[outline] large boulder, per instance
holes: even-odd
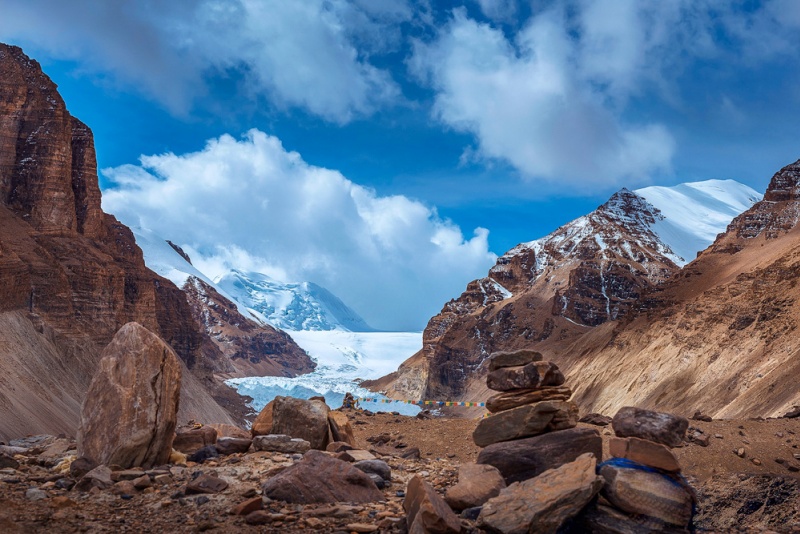
[[[435,534],[457,534],[461,529],[461,524],[459,519],[437,493],[432,486],[426,482],[419,475],[415,475],[408,483],[403,504],[403,508],[407,515],[407,524],[409,533],[420,532]]]
[[[545,472],[535,478],[513,484],[501,491],[499,496],[491,499],[485,504],[478,518],[478,526],[494,532],[509,533],[520,533],[533,532],[545,534],[555,534],[565,522],[579,513],[603,487],[603,479],[595,474],[596,460],[592,453],[579,456],[575,461]]]
[[[274,500],[303,504],[345,502],[367,503],[384,500],[384,495],[377,487],[369,475],[348,463],[334,458],[321,451],[311,450],[303,456],[302,460],[282,471],[265,482],[262,489],[264,496]]]
[[[216,443],[218,435],[216,429],[210,426],[204,425],[199,427],[180,427],[176,430],[176,434],[172,444],[172,448],[185,454],[191,454],[205,447]]]
[[[481,506],[490,499],[497,496],[506,485],[503,477],[497,469],[491,465],[466,463],[460,466],[458,476],[458,483],[447,490],[445,500],[450,507],[459,512],[465,509]]]
[[[273,400],[266,404],[264,408],[259,413],[253,422],[251,428],[251,435],[254,437],[262,435],[266,435],[275,434],[272,430],[273,422],[273,412],[275,401]]]
[[[473,439],[476,445],[483,447],[494,443],[513,440],[556,430],[563,430],[576,427],[578,418],[578,409],[576,403],[569,401],[543,401],[538,403],[521,406],[501,412],[480,421],[473,433]]]
[[[272,415],[272,434],[284,434],[296,438],[300,438],[309,442],[312,449],[325,450],[328,440],[329,429],[328,416],[330,409],[323,400],[308,400],[279,396],[274,399]]]
[[[139,324],[131,321],[122,327],[103,351],[98,370],[91,383],[82,407],[80,427],[78,433],[78,456],[85,456],[101,464],[110,465],[114,464],[125,468],[139,466],[147,468],[167,462],[171,452],[176,424],[181,380],[181,366],[173,350],[160,338]]]
[[[330,411],[328,414],[328,420],[330,428],[331,436],[333,442],[343,442],[355,447],[355,438],[352,426],[346,414],[340,411]]]
[[[573,461],[581,455],[588,452],[598,458],[602,458],[602,439],[598,431],[592,428],[574,428],[523,439],[493,444],[483,449],[478,456],[477,463],[491,465],[497,468],[503,476],[507,484],[532,478],[537,476],[545,471]]]
[[[612,419],[612,427],[617,437],[635,437],[661,443],[670,447],[677,447],[682,445],[688,426],[688,420],[684,417],[662,412],[658,412],[632,407],[622,407]]]
[[[600,475],[606,480],[601,494],[615,507],[628,513],[652,517],[674,526],[685,527],[689,524],[692,515],[693,497],[677,480],[662,474],[632,468],[604,465],[600,470]]]

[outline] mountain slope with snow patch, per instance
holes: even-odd
[[[280,282],[264,274],[233,270],[218,279],[216,284],[248,308],[258,313],[262,320],[278,328],[297,331],[307,330],[311,331],[340,330],[358,332],[374,331],[359,315],[326,289],[311,282],[291,283]]]

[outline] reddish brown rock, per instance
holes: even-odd
[[[366,503],[385,500],[383,494],[367,474],[347,463],[329,456],[321,451],[311,450],[303,456],[302,460],[286,468],[266,481],[263,486],[263,495],[271,499],[302,504],[319,503],[348,502]]]
[[[577,425],[578,408],[574,403],[567,401],[545,401],[534,404],[522,406],[498,413],[490,417],[481,420],[473,433],[473,439],[476,445],[484,447],[493,443],[512,440],[535,435],[549,431],[569,429]]]
[[[225,437],[234,438],[242,438],[247,439],[251,437],[251,433],[243,429],[233,425],[219,423],[213,424],[204,425],[216,429],[217,433],[218,439]]]
[[[343,442],[335,441],[330,443],[326,447],[326,451],[329,452],[338,453],[351,450],[355,448],[350,444]]]
[[[355,439],[352,426],[346,414],[340,411],[330,411],[328,414],[328,422],[330,427],[331,437],[334,442],[344,442],[351,445],[355,445]]]
[[[408,483],[403,504],[403,508],[407,515],[407,523],[410,532],[418,531],[435,534],[455,534],[461,531],[461,524],[459,519],[436,492],[422,477],[415,475]]]
[[[262,410],[261,410],[252,424],[251,429],[251,433],[253,437],[263,435],[275,434],[272,430],[273,424],[273,411],[275,404],[274,400],[266,404]]]
[[[252,443],[252,439],[246,438],[230,438],[226,437],[218,439],[215,448],[220,455],[227,455],[239,453],[242,454],[248,452]]]
[[[561,386],[565,380],[563,375],[556,365],[551,362],[537,361],[521,366],[500,368],[488,374],[486,380],[487,388],[497,391],[506,391],[518,389],[531,389],[546,386]]]
[[[612,457],[625,458],[641,464],[671,472],[679,472],[681,469],[678,460],[669,448],[662,444],[633,437],[629,438],[620,438],[612,437],[609,441],[609,452]]]
[[[215,444],[217,440],[217,431],[212,427],[203,425],[198,428],[192,427],[178,427],[172,446],[177,451],[187,454],[191,454],[206,446]]]
[[[124,467],[141,466],[146,468],[166,463],[170,456],[176,423],[181,377],[181,367],[172,349],[153,333],[136,323],[129,323],[122,327],[103,353],[98,372],[93,380],[82,409],[81,424],[78,435],[78,456],[85,456],[103,464],[115,464]]]
[[[543,360],[542,354],[536,351],[527,349],[522,349],[514,351],[499,351],[491,354],[488,360],[488,369],[490,372],[501,368],[508,367],[524,366],[529,363]]]
[[[536,389],[530,389],[512,390],[494,395],[486,401],[486,407],[489,412],[495,413],[528,404],[544,401],[567,400],[571,397],[572,393],[571,389],[566,386],[550,386]]]
[[[450,507],[459,512],[465,509],[481,506],[488,500],[497,496],[506,485],[505,481],[499,471],[491,465],[466,463],[459,466],[458,483],[446,490],[445,501]]]
[[[278,396],[274,400],[274,405],[272,415],[272,433],[289,435],[293,438],[300,438],[309,442],[312,449],[324,450],[328,442],[328,414],[330,410],[324,401],[299,399],[291,397]]]
[[[220,477],[204,474],[189,482],[186,488],[186,494],[196,494],[219,493],[223,491],[228,487],[228,483]]]
[[[602,440],[598,431],[591,428],[574,428],[523,439],[492,444],[482,450],[478,456],[477,463],[491,465],[497,468],[503,476],[507,484],[532,478],[548,470],[573,461],[582,454],[591,453],[597,458],[602,458]]]
[[[543,473],[535,478],[515,483],[501,491],[499,496],[489,500],[484,506],[477,521],[477,525],[493,532],[512,533],[535,532],[545,534],[555,534],[565,522],[579,513],[601,489],[603,485],[603,479],[595,474],[596,460],[592,454],[583,454],[574,461]]]
[[[261,496],[257,496],[247,500],[241,503],[236,506],[231,510],[231,514],[236,515],[242,515],[246,516],[253,512],[263,509],[263,500]]]
[[[692,516],[692,496],[679,484],[663,475],[637,469],[617,467],[610,465],[605,465],[600,470],[600,474],[606,481],[601,494],[615,507],[628,513],[653,517],[672,525],[683,527],[687,526]]]
[[[664,444],[670,447],[677,447],[682,444],[688,427],[688,420],[684,417],[662,412],[658,412],[632,407],[622,407],[612,419],[612,426],[616,435],[620,437],[636,437]]]

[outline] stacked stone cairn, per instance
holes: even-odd
[[[493,353],[489,359],[488,388],[500,392],[487,401],[487,408],[493,415],[480,421],[473,435],[474,442],[483,448],[475,464],[464,464],[459,468],[458,483],[447,490],[444,501],[464,518],[477,519],[477,526],[485,531],[505,533],[520,532],[556,532],[560,527],[580,513],[595,497],[603,485],[602,478],[596,474],[597,461],[602,455],[602,441],[598,431],[592,428],[577,428],[578,414],[577,406],[569,400],[572,391],[564,385],[565,378],[554,363],[543,361],[542,354],[529,350]],[[453,529],[440,529],[430,520],[420,525],[426,529],[413,530],[422,515],[412,513],[420,506],[413,504],[407,507],[409,532],[458,532]],[[428,506],[428,510],[439,510],[438,506]],[[436,516],[441,519],[449,515],[440,513]]]
[[[497,352],[491,355],[488,361],[487,385],[489,389],[501,392],[487,400],[486,407],[494,415],[481,421],[473,434],[474,443],[482,447],[493,444],[576,427],[578,420],[578,409],[575,403],[568,400],[572,394],[570,388],[564,386],[565,378],[554,362],[544,361],[540,353],[528,349],[512,352]]]
[[[684,532],[689,526],[696,497],[693,490],[680,475],[681,467],[671,449],[683,445],[688,425],[688,419],[676,415],[630,407],[624,407],[613,417],[612,426],[616,436],[609,440],[609,452],[612,458],[600,465],[599,474],[605,479],[601,495],[605,501],[598,504],[586,514],[586,528],[601,531],[613,524],[618,529],[626,526],[634,531]]]

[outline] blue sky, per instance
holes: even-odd
[[[57,83],[70,111],[94,129],[106,207],[128,224],[139,224],[186,246],[211,277],[231,267],[256,269],[289,281],[309,279],[329,288],[379,328],[418,329],[470,280],[485,274],[495,257],[520,242],[538,238],[604,202],[616,189],[730,177],[763,191],[773,172],[800,157],[797,130],[800,108],[800,4],[791,0],[756,2],[581,0],[404,2],[400,0],[213,0],[161,2],[10,0],[0,21],[0,41],[22,46]]]

